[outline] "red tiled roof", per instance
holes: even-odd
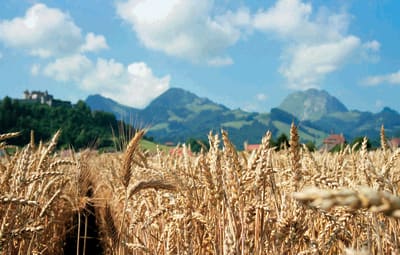
[[[183,154],[183,148],[181,147],[177,148],[174,148],[170,149],[169,153],[171,154],[169,155],[175,155],[182,156]],[[191,150],[187,149],[187,151],[188,155],[192,155],[192,154]]]
[[[249,144],[246,146],[246,150],[249,151],[257,150],[260,146],[260,144]]]
[[[390,141],[390,143],[392,147],[399,147],[400,145],[400,138],[392,138]]]
[[[326,144],[342,144],[346,141],[345,140],[344,136],[340,134],[341,135],[337,134],[331,134],[331,135],[324,139],[323,143]]]

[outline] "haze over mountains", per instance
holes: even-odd
[[[289,134],[290,124],[294,121],[299,127],[300,136],[303,142],[311,141],[320,146],[324,138],[331,133],[342,133],[348,141],[360,136],[367,136],[371,139],[378,139],[380,127],[383,123],[388,137],[400,135],[400,117],[399,113],[389,108],[384,108],[380,113],[362,112],[355,110],[349,111],[343,103],[325,91],[313,89],[292,93],[285,98],[279,107],[271,109],[269,113],[246,112],[240,109],[230,109],[222,105],[179,88],[171,88],[155,99],[144,109],[137,109],[122,105],[110,99],[97,95],[88,96],[86,103],[94,110],[99,110],[114,113],[116,117],[140,126],[151,127],[147,136],[153,136],[158,142],[184,142],[189,138],[206,139],[210,130],[217,132],[222,128],[228,131],[231,139],[238,148],[242,148],[244,142],[258,143],[268,129],[276,137],[282,133]]]

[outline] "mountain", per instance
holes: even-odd
[[[311,122],[305,121],[306,125],[311,125],[317,129],[329,133],[343,133],[349,142],[356,137],[363,136],[368,136],[369,138],[377,140],[379,135],[381,125],[383,124],[385,128],[385,133],[388,138],[399,135],[400,133],[400,114],[386,106],[382,111],[377,113],[365,112],[354,110],[346,112],[337,112],[328,114],[317,120]]]
[[[141,113],[141,116],[144,121],[151,124],[155,124],[166,121],[187,122],[198,117],[198,114],[207,112],[220,113],[230,110],[224,106],[215,103],[206,98],[201,98],[192,93],[179,88],[171,88],[152,101]]]
[[[135,121],[139,121],[139,125],[149,127],[148,136],[153,136],[157,142],[184,142],[189,138],[206,139],[210,130],[217,132],[222,128],[227,130],[233,143],[241,150],[245,141],[249,143],[258,143],[267,130],[271,131],[275,138],[282,133],[289,134],[291,122],[297,123],[299,129],[299,135],[303,142],[311,141],[320,146],[324,138],[331,133],[342,133],[349,142],[360,136],[366,136],[374,140],[379,140],[380,125],[384,124],[387,137],[389,138],[400,134],[400,116],[398,112],[386,107],[380,113],[363,112],[355,110],[349,111],[343,103],[326,92],[313,89],[288,95],[279,107],[271,109],[269,113],[246,112],[240,109],[230,109],[222,105],[179,88],[171,88],[156,98],[145,109],[137,109],[124,106],[110,99],[97,95],[88,97],[85,102],[94,110],[100,110],[113,113],[119,118],[129,122],[134,117]]]
[[[109,98],[97,94],[95,95],[91,95],[86,98],[85,103],[94,111],[102,111],[112,113],[116,116],[117,119],[123,119],[129,121],[130,118],[135,116],[138,114],[139,110],[134,108],[123,105]]]
[[[359,136],[367,136],[371,139],[377,140],[380,130],[381,125],[384,124],[387,137],[398,135],[400,132],[400,117],[399,113],[387,107],[385,107],[382,111],[377,113],[365,112],[354,110],[349,111],[343,103],[323,90],[310,89],[305,91],[295,92],[289,95],[284,99],[279,108],[299,118],[302,124],[312,127],[325,133],[342,133],[350,141]]]
[[[317,120],[326,115],[337,112],[347,112],[348,110],[337,98],[332,96],[327,92],[323,90],[309,89],[310,90],[296,92],[289,95],[285,98],[279,107],[281,109],[292,114],[301,120]]]
[[[98,95],[88,97],[86,103],[94,110],[100,110],[114,113],[117,117],[128,116],[133,113],[141,125],[150,126],[147,136],[153,136],[158,142],[185,142],[188,138],[207,139],[207,134],[212,130],[217,133],[222,128],[228,131],[231,140],[238,148],[242,148],[245,141],[249,143],[258,143],[267,130],[270,130],[276,137],[282,133],[288,134],[292,121],[299,122],[297,118],[291,114],[277,108],[272,109],[270,113],[253,113],[244,111],[240,109],[230,109],[225,106],[214,102],[206,98],[202,98],[190,92],[177,88],[171,88],[152,101],[146,108],[140,110],[121,105],[116,102]],[[300,130],[300,135],[304,140],[313,141],[320,143],[327,134],[306,125],[301,125]]]

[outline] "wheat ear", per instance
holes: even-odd
[[[367,209],[372,212],[381,212],[388,216],[400,218],[400,198],[387,192],[374,190],[368,187],[361,187],[356,190],[343,189],[337,190],[323,190],[315,188],[309,188],[301,192],[294,193],[293,197],[302,202],[312,206],[327,210],[335,206],[347,206],[353,209]]]

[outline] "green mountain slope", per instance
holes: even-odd
[[[386,107],[381,112],[377,113],[355,111],[351,111],[342,113],[337,112],[329,114],[311,123],[305,122],[308,126],[313,126],[318,129],[328,133],[332,132],[337,133],[343,133],[348,141],[360,136],[366,136],[377,141],[379,134],[381,125],[385,125],[385,133],[388,138],[400,135],[400,114],[392,109]]]
[[[89,95],[85,101],[88,106],[94,111],[102,111],[112,113],[116,116],[116,118],[120,120],[123,119],[129,122],[131,118],[137,116],[139,110],[131,107],[125,106],[111,99],[104,97],[100,95],[96,94],[96,95]]]

